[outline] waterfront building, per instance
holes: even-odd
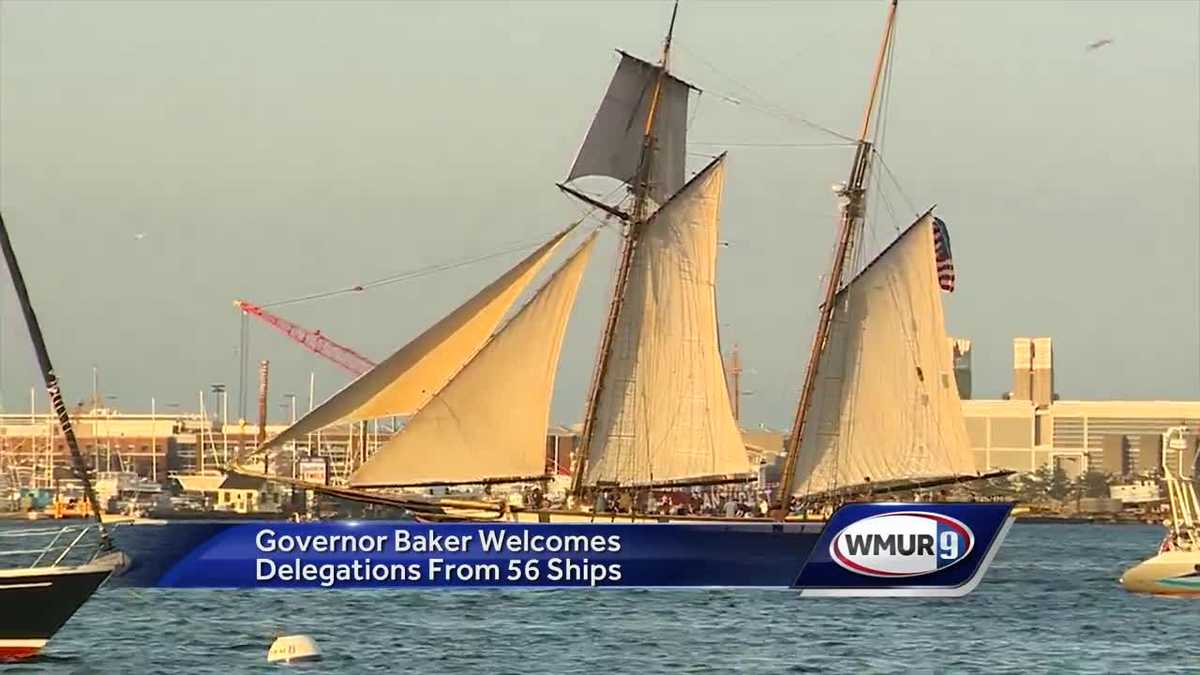
[[[276,512],[280,511],[281,503],[276,492],[270,490],[267,481],[261,478],[232,474],[227,476],[217,490],[215,504],[216,510],[225,510],[239,513]]]
[[[72,414],[73,425],[84,460],[89,466],[101,473],[123,472],[140,476],[161,484],[169,483],[172,476],[195,474],[221,467],[241,449],[253,446],[258,434],[257,424],[227,424],[193,413],[129,413],[97,408]],[[28,414],[0,414],[0,473],[11,486],[53,489],[69,462],[68,451],[55,415]],[[333,482],[347,474],[362,453],[368,454],[392,434],[386,425],[373,424],[364,428],[359,425],[344,425],[322,431],[294,447],[289,447],[275,460],[273,469],[291,475],[294,466],[311,452],[330,461]],[[285,425],[267,425],[266,434],[270,436],[282,430]]]
[[[1171,427],[1183,425],[1200,430],[1200,401],[1099,401],[1061,400],[1054,390],[1053,354],[1050,338],[1015,338],[1013,345],[1013,390],[1001,400],[963,400],[963,410],[978,469],[1010,469],[1020,471],[1034,471],[1043,466],[1061,466],[1070,474],[1091,470],[1116,476],[1153,473],[1161,463],[1161,434]],[[1186,467],[1194,466],[1199,440],[1193,435],[1187,439],[1182,459]]]

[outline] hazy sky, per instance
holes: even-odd
[[[199,390],[216,381],[237,386],[239,323],[232,299],[270,303],[537,240],[578,217],[580,210],[552,186],[564,176],[616,65],[616,47],[655,58],[671,8],[664,2],[107,3],[0,2],[0,201],[69,399],[87,396],[93,364],[120,409],[148,408],[150,398],[195,410]],[[1044,334],[1054,337],[1057,389],[1064,398],[1200,399],[1200,69],[1200,4],[1193,2],[906,2],[901,3],[883,156],[902,187],[882,186],[895,218],[882,205],[873,226],[874,248],[932,202],[950,226],[960,286],[946,302],[949,332],[974,339],[975,396],[997,397],[1011,386],[1011,337]],[[858,125],[886,7],[884,2],[682,2],[672,70],[706,90],[693,106],[691,170],[725,147],[729,154],[718,290],[723,342],[743,345],[746,423],[789,424],[813,329],[819,285],[834,237],[832,183],[845,179],[852,152],[797,120],[802,117],[851,135]],[[282,308],[283,315],[381,359],[519,258],[515,254],[363,293]],[[564,347],[554,420],[578,420],[598,338],[616,243],[608,233],[594,260]],[[289,391],[306,403],[308,372],[317,372],[319,399],[347,382],[345,375],[255,323],[250,357],[272,360],[272,414]],[[10,290],[4,293],[2,399],[9,410],[27,410],[34,361]],[[1089,53],[1084,45],[1106,36],[1115,43]]]

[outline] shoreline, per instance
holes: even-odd
[[[1086,524],[1109,525],[1157,525],[1161,526],[1161,522],[1148,522],[1139,518],[1127,517],[1115,517],[1106,514],[1090,515],[1076,515],[1066,516],[1042,514],[1032,514],[1028,515],[1016,515],[1016,523],[1043,524]]]
[[[1087,524],[1110,525],[1161,525],[1161,522],[1148,522],[1140,518],[1108,514],[1080,515],[1024,514],[1015,515],[1016,522],[1032,524]],[[212,512],[202,512],[152,513],[145,516],[150,519],[187,521],[192,520],[285,520],[280,514],[257,513],[245,514],[217,511]],[[35,522],[71,520],[90,520],[92,519],[73,516],[57,519],[50,515],[41,514],[35,519],[29,518],[27,512],[0,512],[0,521],[22,521]],[[104,520],[107,524],[137,520],[137,518],[126,515],[105,514]]]

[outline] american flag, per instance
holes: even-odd
[[[947,292],[954,292],[956,276],[952,257],[948,230],[944,222],[939,218],[935,217],[933,221],[933,231],[935,255],[940,288]]]

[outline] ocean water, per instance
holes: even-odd
[[[1128,594],[1116,582],[1122,570],[1153,553],[1163,534],[1160,526],[1016,524],[976,593],[961,599],[806,599],[788,591],[595,590],[449,591],[264,591],[104,589],[79,611],[35,662],[0,667],[0,673],[205,673],[304,672],[539,673],[910,672],[1063,673],[1200,672],[1200,601]],[[274,634],[311,633],[325,654],[322,662],[287,666],[267,665],[265,657]]]

